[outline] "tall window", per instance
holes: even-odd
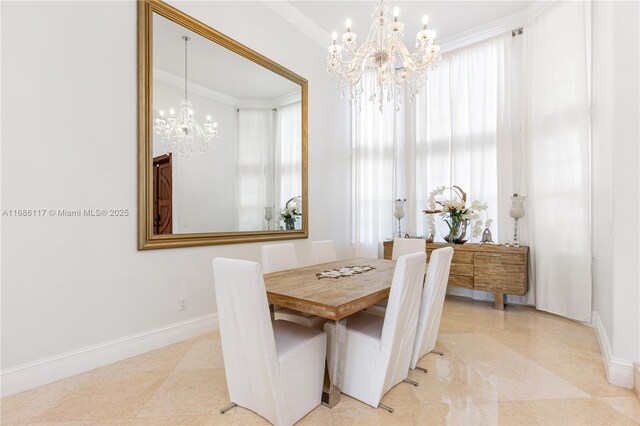
[[[499,134],[502,130],[499,112],[507,99],[504,89],[504,52],[505,38],[500,37],[455,52],[443,58],[438,68],[430,73],[427,83],[417,99],[415,107],[416,118],[415,123],[416,138],[415,153],[416,180],[415,187],[416,229],[417,233],[428,235],[425,216],[422,212],[430,191],[439,186],[459,186],[467,192],[469,202],[476,199],[489,203],[489,216],[496,220],[498,198],[497,165]],[[491,231],[497,237],[497,227]]]
[[[273,112],[269,109],[239,109],[238,165],[237,170],[238,179],[237,184],[237,231],[262,229],[265,225],[264,217],[264,207],[271,205],[269,198],[269,178],[273,155],[272,147],[273,133]]]
[[[301,149],[302,145],[301,128],[302,119],[301,114],[301,103],[299,102],[293,104],[277,108],[276,129],[275,160],[274,180],[276,209],[283,208],[286,202],[293,197],[302,195],[301,169],[302,163],[302,153]]]
[[[404,126],[403,113],[395,111],[391,103],[387,103],[381,112],[377,103],[367,101],[368,94],[364,93],[360,104],[353,107],[352,115],[354,160],[353,166],[353,237],[357,256],[370,257],[378,257],[381,252],[381,242],[392,236],[394,223],[393,213],[395,158],[394,151]],[[367,81],[376,76],[366,73],[363,77],[366,81],[363,87],[370,87]]]

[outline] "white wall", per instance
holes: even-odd
[[[210,260],[218,255],[259,260],[259,244],[247,244],[137,252],[136,171],[136,2],[1,2],[2,82],[2,209],[37,208],[126,208],[132,213],[125,218],[58,217],[2,218],[2,289],[1,314],[3,382],[6,371],[20,371],[21,366],[64,353],[216,312]],[[325,65],[326,52],[259,2],[172,2],[185,12],[309,79],[309,207],[310,239],[335,239],[341,257],[350,256],[348,221],[349,144],[347,105],[340,99]],[[308,241],[296,241],[303,262],[308,259]],[[177,310],[179,297],[188,297],[186,312]],[[35,375],[29,385],[39,384]]]
[[[640,88],[639,83],[640,68],[638,23],[640,19],[638,2],[612,2],[596,1],[592,6],[593,65],[592,120],[593,152],[593,246],[594,254],[593,269],[594,291],[593,304],[599,336],[605,353],[610,382],[627,386],[632,385],[630,363],[640,361],[640,284],[639,261],[640,257],[639,204],[639,157],[640,129],[638,121]]]

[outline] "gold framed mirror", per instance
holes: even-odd
[[[247,47],[159,0],[140,0],[138,4],[138,244],[139,250],[308,238],[307,143],[307,110],[308,84],[307,80]]]

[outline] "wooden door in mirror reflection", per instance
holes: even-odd
[[[154,234],[158,235],[167,234],[172,234],[172,155],[169,153],[153,159],[153,202]]]

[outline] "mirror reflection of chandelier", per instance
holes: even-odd
[[[351,31],[351,22],[349,18],[346,23],[347,30],[341,37],[342,43],[338,43],[338,34],[333,32],[333,44],[328,48],[329,52],[327,60],[329,71],[336,76],[343,95],[347,88],[350,96],[350,104],[357,103],[362,92],[364,84],[368,85],[368,101],[377,101],[382,112],[384,99],[393,100],[395,108],[399,110],[403,92],[406,87],[410,102],[426,82],[426,72],[430,67],[434,67],[440,59],[440,47],[434,43],[436,32],[427,28],[428,16],[423,17],[423,27],[416,35],[416,51],[410,52],[403,42],[405,25],[398,21],[399,9],[394,7],[394,18],[390,19],[387,5],[381,2],[375,8],[372,14],[373,21],[366,39],[360,47],[356,46],[357,35]],[[371,71],[376,77],[369,79],[363,83],[363,74]]]
[[[206,154],[211,145],[213,139],[218,137],[218,124],[212,121],[211,115],[207,115],[205,123],[201,126],[194,118],[194,112],[191,103],[188,99],[187,80],[188,74],[188,41],[191,39],[187,36],[181,36],[185,43],[184,96],[184,100],[181,102],[177,117],[174,109],[170,109],[168,117],[165,117],[164,111],[160,111],[159,116],[155,121],[155,131],[160,137],[164,147],[171,152],[178,152],[185,157],[190,157],[194,150],[194,142],[199,141],[199,150],[202,154]]]

